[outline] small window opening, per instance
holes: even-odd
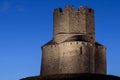
[[[82,47],[80,47],[80,53],[82,56]]]

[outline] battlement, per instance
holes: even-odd
[[[76,12],[82,12],[87,13],[85,12],[92,13],[94,12],[94,10],[85,6],[81,6],[77,9],[79,10],[75,10],[74,6],[66,6],[65,5],[64,10],[62,8],[58,8],[54,9],[54,13],[60,13],[71,12],[75,11]]]
[[[53,20],[54,24],[54,35],[52,39],[47,43],[41,47],[42,51],[42,59],[41,72],[40,76],[45,77],[50,75],[63,74],[72,74],[89,73],[106,74],[106,47],[103,45],[96,42],[95,37],[94,12],[94,10],[85,6],[80,6],[77,11],[74,7],[75,6],[65,6],[64,9],[60,8],[55,8],[53,17],[54,16]],[[68,79],[67,77],[66,79]],[[88,77],[89,79],[89,76]]]
[[[65,5],[64,10],[60,8],[56,8],[54,11],[54,38],[61,33],[62,34],[71,34],[78,33],[75,35],[80,34],[86,35],[90,35],[94,36],[95,35],[94,22],[94,10],[89,8],[85,6],[81,6],[77,9],[79,10],[75,10],[74,6],[66,6]],[[95,41],[94,39],[93,41]]]

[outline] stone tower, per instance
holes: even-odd
[[[115,76],[106,74],[106,47],[95,41],[95,34],[94,15],[94,10],[92,9],[90,9],[84,6],[82,6],[76,11],[73,6],[67,6],[64,8],[64,12],[62,9],[58,8],[54,10],[54,28],[53,39],[46,44],[42,46],[42,59],[41,72],[39,76],[36,76],[28,77],[20,80],[120,80],[120,77]]]
[[[82,6],[76,11],[73,6],[67,6],[64,8],[64,12],[62,9],[58,8],[54,10],[54,34],[53,39],[46,44],[42,46],[42,61],[41,72],[41,76],[45,76],[57,74],[68,74],[85,73],[91,73],[106,74],[106,47],[96,42],[95,38],[95,34],[94,15],[94,10],[92,9],[90,9],[84,6]]]

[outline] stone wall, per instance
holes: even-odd
[[[94,57],[90,55],[94,55],[94,47],[92,46],[93,45],[87,42],[80,42],[74,41],[72,42],[66,42],[59,45],[60,47],[60,66],[59,64],[60,69],[60,73],[63,73],[61,74],[66,73],[89,73],[94,72],[94,67],[92,63],[93,61],[94,63]]]
[[[94,60],[95,48],[94,44],[92,44],[88,42],[72,41],[68,42],[64,42],[60,44],[54,45],[47,45],[42,48],[43,53],[42,56],[43,54],[42,61],[42,68],[41,75],[43,76],[55,74],[73,73],[94,73]]]
[[[94,15],[94,10],[92,9],[90,9],[84,6],[82,6],[76,11],[73,6],[67,6],[64,8],[64,12],[62,9],[58,8],[54,10],[54,35],[53,40],[49,42],[50,44],[44,45],[42,48],[42,61],[41,76],[45,76],[49,75],[58,74],[83,73],[93,73],[106,74],[106,48],[102,45],[96,43],[95,40]]]
[[[57,75],[64,74],[62,75],[74,74],[89,73],[89,74],[93,73],[102,74],[106,74],[106,47],[100,44],[95,41],[94,14],[94,10],[92,9],[90,9],[84,6],[81,6],[78,10],[74,10],[74,7],[72,6],[67,6],[64,8],[64,12],[62,9],[58,8],[54,10],[54,36],[52,40],[43,46],[42,47],[42,58],[41,73],[41,77],[37,77],[22,79],[25,80],[39,80],[41,79],[48,80],[43,78],[47,77],[45,78],[51,79],[47,76],[55,75]],[[56,80],[59,78],[57,76]],[[88,75],[87,78],[90,79],[92,78],[88,78]],[[68,79],[70,78],[65,78]],[[85,76],[84,78],[86,78]],[[76,79],[76,76],[75,77]]]
[[[107,67],[106,64],[106,47],[102,46],[96,45],[96,49],[95,60],[95,73],[106,74],[106,70],[107,72],[106,67]]]
[[[64,34],[70,34],[68,35],[73,34],[77,34],[88,35],[86,36],[90,37],[89,41],[94,42],[95,42],[95,36],[94,21],[94,13],[93,9],[90,9],[84,6],[82,6],[78,9],[80,10],[75,11],[73,6],[67,6],[64,8],[64,12],[62,9],[58,8],[54,10],[54,39],[58,38],[57,37],[57,35],[62,35],[66,37],[68,36]],[[89,35],[91,36],[88,36]]]
[[[41,71],[41,75],[44,76],[45,75],[56,74],[60,71],[58,71],[59,63],[59,50],[58,45],[48,45],[42,48],[42,64],[41,68],[42,66]]]

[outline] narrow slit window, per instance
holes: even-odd
[[[80,53],[82,56],[82,47],[80,47]]]

